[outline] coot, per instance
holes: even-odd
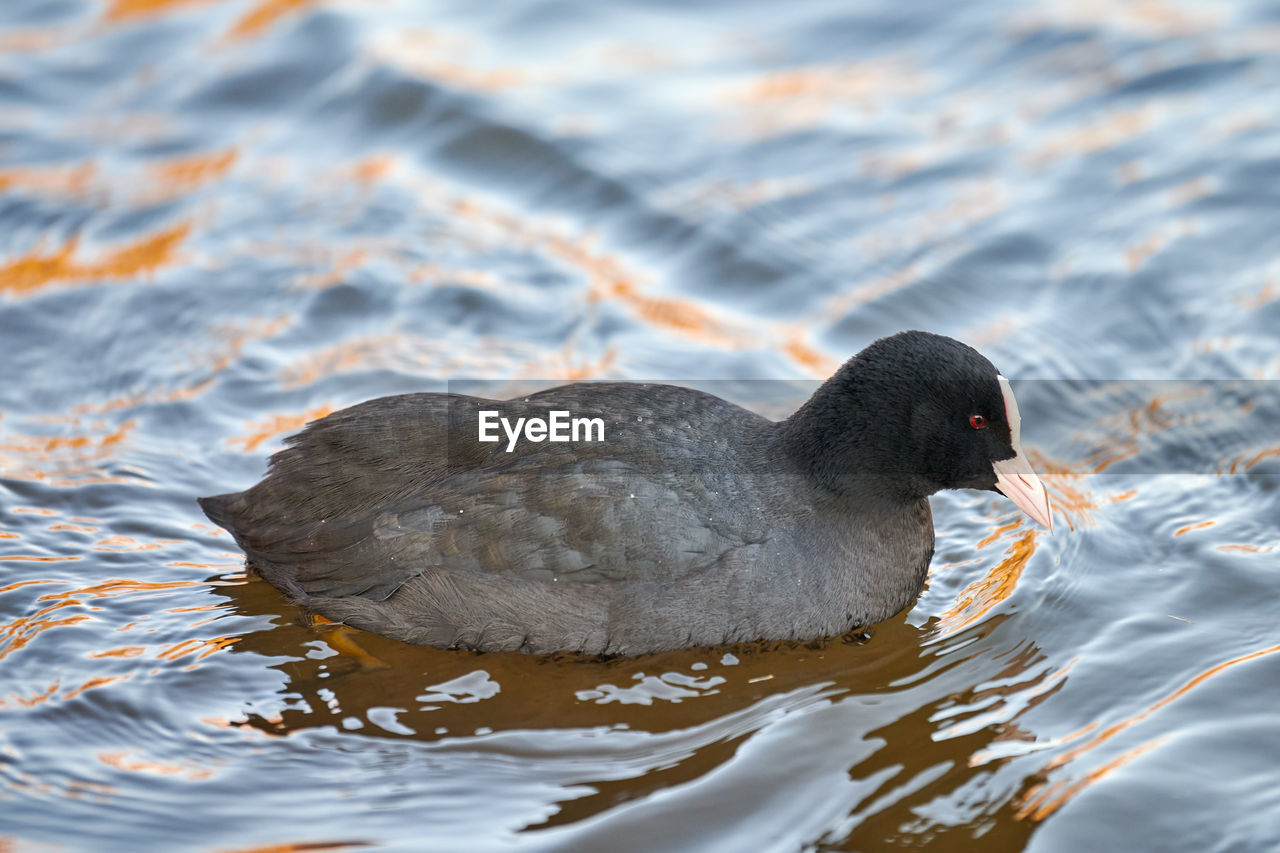
[[[247,491],[199,499],[208,517],[232,533],[251,567],[307,611],[407,642],[474,650],[626,654],[754,640],[802,640],[834,635],[887,618],[910,604],[922,589],[935,538],[927,495],[946,488],[999,489],[1038,523],[1053,526],[1047,494],[1020,450],[1018,408],[1007,380],[977,350],[950,338],[913,330],[878,340],[848,361],[792,416],[777,423],[704,392],[660,384],[575,383],[506,402],[430,392],[373,399],[310,423],[271,458],[268,476]]]

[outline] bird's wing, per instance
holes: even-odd
[[[688,430],[692,424],[651,413],[647,428],[643,415],[611,419],[603,443],[523,443],[508,453],[505,442],[482,443],[477,440],[476,412],[491,404],[507,413],[544,414],[549,404],[573,405],[589,414],[595,389],[571,400],[540,395],[524,401],[496,403],[453,395],[418,394],[372,400],[310,424],[272,458],[268,477],[247,491],[203,499],[201,503],[212,519],[233,532],[251,561],[294,595],[384,599],[429,565],[466,573],[502,573],[512,577],[556,583],[605,582],[624,579],[671,580],[715,563],[727,553],[762,538],[750,510],[734,502],[730,493],[742,486],[728,463],[733,435],[708,436],[696,470],[669,453],[673,436],[654,435],[654,430]]]

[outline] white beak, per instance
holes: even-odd
[[[998,376],[1005,406],[1006,418],[1010,428],[1012,445],[1015,455],[1011,458],[992,463],[997,480],[996,488],[1029,516],[1052,532],[1053,526],[1052,511],[1046,491],[1042,483],[1025,458],[1020,443],[1020,414],[1008,380],[1002,376]]]

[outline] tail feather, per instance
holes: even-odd
[[[294,602],[305,606],[310,596],[298,583],[295,577],[297,566],[279,565],[261,557],[243,537],[244,511],[245,498],[243,491],[220,495],[197,498],[197,502],[210,520],[229,531],[238,544],[246,553],[246,564],[280,590]]]
[[[240,493],[230,493],[221,495],[197,498],[197,502],[208,518],[221,527],[233,533],[230,503]]]

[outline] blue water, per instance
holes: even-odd
[[[964,850],[1274,850],[1280,843],[1280,393],[1280,124],[1280,8],[1274,3],[1107,2],[481,3],[140,0],[0,4],[0,850]],[[333,626],[308,626],[199,512],[193,497],[248,487],[284,436],[315,416],[382,394],[443,389],[457,379],[519,383],[603,378],[700,382],[777,418],[871,339],[906,327],[952,335],[976,345],[1016,384],[1030,453],[1058,509],[1056,533],[1044,533],[998,495],[950,492],[933,499],[938,546],[928,587],[912,609],[857,636],[806,646],[756,646],[599,661],[435,651]]]

